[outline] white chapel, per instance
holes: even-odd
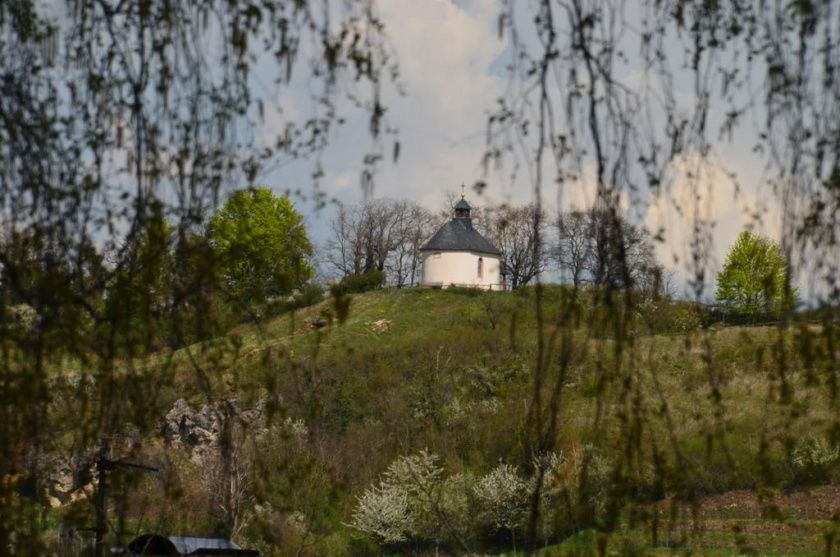
[[[422,261],[422,284],[431,287],[466,286],[497,290],[505,289],[501,266],[501,251],[485,238],[473,227],[470,214],[471,208],[462,194],[461,198],[454,208],[454,218],[442,226],[420,250]]]

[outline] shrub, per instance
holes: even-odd
[[[474,492],[475,480],[474,476],[467,471],[450,476],[444,481],[441,491],[439,509],[442,515],[446,517],[446,534],[457,536],[462,540],[472,537],[474,522],[473,512],[475,508]]]
[[[528,500],[530,489],[529,483],[519,475],[515,467],[507,464],[500,464],[487,475],[479,479],[474,488],[474,492],[480,508],[480,514],[484,523],[493,531],[504,529],[510,532],[515,542],[515,532],[523,526],[528,510]]]
[[[294,292],[288,303],[288,309],[299,309],[313,306],[321,302],[324,298],[324,290],[320,285],[312,283],[307,283],[300,288],[300,290]]]
[[[824,438],[812,435],[803,440],[793,451],[792,460],[798,479],[807,484],[819,484],[827,482],[830,470],[840,457],[840,448],[827,442]]]
[[[699,328],[702,325],[700,312],[695,304],[688,302],[673,302],[671,314],[672,330],[679,332],[690,332]]]
[[[581,529],[593,527],[604,519],[609,498],[611,468],[609,462],[599,449],[590,443],[585,445],[567,454],[550,452],[534,460],[534,467],[542,467],[545,471],[544,487],[542,493],[542,535],[547,538],[554,536],[562,536]]]
[[[409,507],[408,493],[396,486],[383,483],[368,489],[359,499],[351,521],[350,526],[386,544],[393,544],[407,541],[409,534],[413,528]]]
[[[715,306],[703,310],[700,314],[701,322],[702,326],[707,328],[710,326],[720,324],[731,326],[758,325],[775,323],[778,319],[778,314],[758,312],[748,313],[730,309],[723,306]]]
[[[699,329],[702,324],[700,309],[695,303],[690,301],[670,300],[666,298],[662,298],[645,304],[641,311],[641,316],[652,333],[688,333]]]
[[[349,526],[364,533],[381,544],[433,544],[437,547],[443,544],[464,549],[476,542],[477,533],[510,535],[515,543],[517,533],[522,530],[528,511],[531,482],[520,476],[515,467],[501,463],[489,473],[478,480],[468,471],[444,477],[444,469],[438,465],[438,456],[425,450],[415,455],[400,457],[389,466],[378,485],[370,487],[359,499]]]
[[[499,326],[503,318],[513,313],[514,307],[511,298],[504,293],[495,292],[485,292],[481,298],[482,304],[486,312],[487,319],[492,330]]]
[[[384,272],[380,271],[373,271],[368,273],[349,275],[343,278],[338,284],[334,286],[333,291],[339,294],[361,293],[380,288],[385,284],[386,277]]]
[[[411,539],[439,542],[442,526],[437,506],[443,482],[443,470],[438,464],[439,456],[424,450],[415,455],[400,457],[389,466],[378,486],[371,487],[359,498],[350,526],[369,535],[386,544],[405,542]]]
[[[320,302],[324,299],[324,291],[322,287],[313,283],[307,283],[287,296],[269,298],[265,304],[252,304],[251,311],[256,317],[275,317],[297,309],[301,309],[312,306]]]
[[[487,291],[480,287],[476,286],[457,286],[453,284],[446,288],[445,291],[446,293],[451,294],[461,295],[469,297],[477,297],[482,295],[486,293]]]

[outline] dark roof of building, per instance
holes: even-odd
[[[259,556],[257,551],[242,549],[230,540],[219,538],[212,538],[177,536],[167,536],[151,534],[146,534],[138,537],[128,544],[127,549],[130,555],[192,556]]]
[[[461,210],[465,210],[469,211],[471,208],[469,204],[463,198],[458,201],[454,208],[456,211]]]
[[[501,251],[481,235],[478,231],[474,229],[470,218],[455,218],[444,224],[430,240],[419,249],[426,251],[470,251],[494,255],[501,255]]]

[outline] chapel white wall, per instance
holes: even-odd
[[[460,286],[478,286],[490,289],[501,289],[500,272],[500,259],[496,256],[471,252],[424,252],[422,257],[423,273],[422,284],[429,286],[438,286],[447,287],[453,284]],[[483,258],[483,277],[478,277],[478,263],[479,257]]]

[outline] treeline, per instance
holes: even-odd
[[[591,284],[620,288],[631,287],[646,291],[665,291],[668,286],[668,274],[655,258],[653,240],[644,228],[633,224],[613,210],[595,208],[584,211],[571,211],[551,214],[533,204],[473,206],[472,215],[473,225],[501,250],[510,286],[514,288],[529,284],[541,273],[556,272],[563,281],[576,285]],[[406,200],[380,199],[357,205],[340,207],[330,226],[330,237],[324,247],[323,263],[326,274],[341,277],[383,272],[383,279],[390,285],[401,287],[418,284],[422,277],[420,247],[452,216],[451,203],[438,212]]]

